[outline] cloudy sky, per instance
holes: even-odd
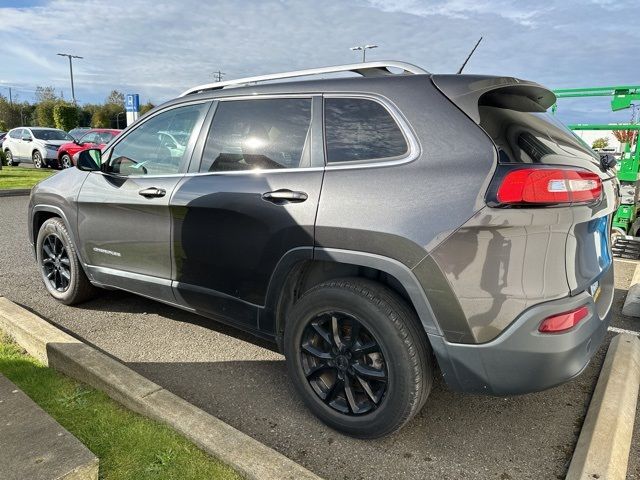
[[[219,1],[193,0],[168,1],[156,0],[0,0],[0,94],[8,95],[8,85],[23,99],[31,100],[36,85],[53,86],[70,99],[68,61],[55,53],[71,53],[85,58],[74,63],[76,96],[81,103],[103,100],[111,89],[140,94],[142,101],[163,102],[191,86],[212,81],[214,71],[221,69],[228,79],[287,70],[352,62],[359,58],[349,47],[366,43],[376,43],[380,47],[369,52],[368,59],[392,59],[408,61],[433,72],[455,72],[480,35],[485,38],[464,72],[514,76],[534,80],[553,88],[608,85],[640,84],[640,68],[632,45],[640,45],[640,30],[623,24],[637,13],[637,0],[349,0],[253,0]],[[627,121],[631,112],[609,113],[608,98],[582,101],[560,101],[559,117],[566,122]]]

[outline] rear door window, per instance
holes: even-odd
[[[221,101],[217,106],[206,144],[200,169],[201,172],[239,171],[246,170],[265,170],[310,167],[309,141],[311,124],[311,98],[279,98],[268,99]]]
[[[324,103],[325,135],[327,158],[328,163],[335,163],[391,159],[403,156],[408,153],[408,144],[402,131],[388,110],[378,102],[369,99],[357,98],[325,98]]]

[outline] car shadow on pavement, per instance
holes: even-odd
[[[449,390],[441,378],[437,378],[430,396],[421,412],[399,432],[381,440],[358,440],[345,436],[325,426],[307,410],[288,379],[284,361],[246,361],[151,363],[128,363],[131,368],[202,409],[277,450],[327,479],[403,478],[564,478],[588,405],[604,354],[600,351],[594,361],[580,377],[567,384],[541,393],[505,398],[459,394]],[[460,477],[449,477],[453,463],[460,469]]]
[[[449,390],[440,376],[436,378],[432,392],[421,412],[398,433],[382,439],[363,441],[344,436],[322,424],[305,407],[288,378],[283,357],[274,354],[275,345],[237,329],[191,313],[125,292],[106,291],[98,298],[76,307],[85,317],[94,312],[106,312],[92,328],[99,328],[106,339],[110,328],[117,330],[148,316],[134,338],[125,333],[121,340],[152,343],[144,353],[144,361],[124,362],[131,368],[170,391],[291,458],[327,479],[492,478],[504,480],[524,478],[564,478],[611,335],[582,375],[567,384],[543,392],[515,397],[501,398],[460,394]],[[181,361],[193,357],[188,350],[169,361],[159,346],[175,340],[171,336],[152,342],[148,335],[189,330],[176,324],[195,325],[221,334],[202,346],[192,344],[204,361]],[[624,301],[624,290],[616,290],[615,304]],[[69,332],[95,346],[77,331]],[[241,349],[242,341],[257,347]],[[195,328],[196,335],[202,335],[202,329]]]
[[[196,325],[245,341],[274,352],[278,352],[276,344],[255,336],[240,329],[203,316],[124,291],[112,290],[105,290],[100,292],[100,296],[88,302],[75,306],[80,309],[114,313],[119,313],[146,315],[158,315],[171,320]]]

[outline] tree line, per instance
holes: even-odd
[[[77,127],[110,128],[124,128],[126,121],[124,94],[114,89],[108,96],[103,104],[90,104],[78,105],[68,101],[58,95],[53,87],[36,87],[35,103],[15,100],[9,101],[4,95],[0,94],[0,131],[6,131],[12,128],[23,126],[36,126],[57,128],[67,131]],[[150,101],[140,106],[140,115],[143,115],[155,106]]]

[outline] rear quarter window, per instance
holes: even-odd
[[[408,144],[402,131],[388,110],[378,102],[369,99],[355,98],[326,98],[324,102],[325,135],[327,158],[327,163],[337,163],[357,161],[372,161],[395,158],[406,155],[408,151]]]

